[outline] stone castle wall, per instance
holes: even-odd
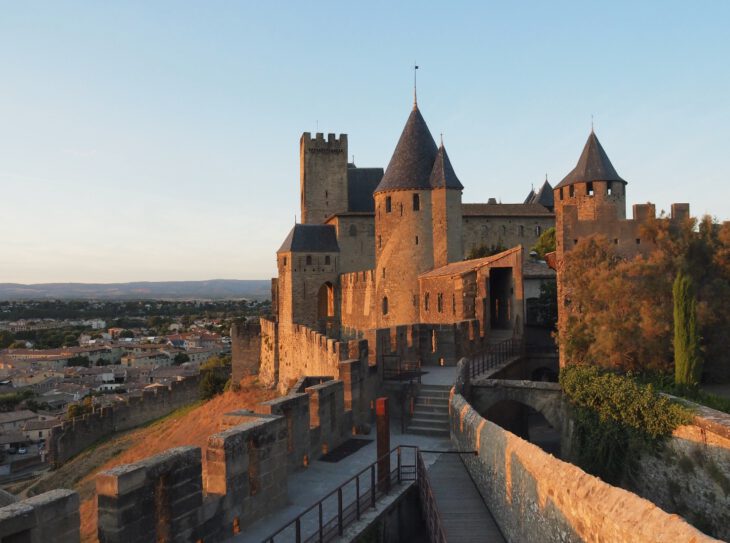
[[[371,329],[376,327],[375,285],[374,270],[367,270],[340,275],[341,307],[340,311],[342,327],[363,330]]]
[[[47,441],[49,460],[52,465],[59,465],[100,440],[116,432],[130,429],[166,415],[177,409],[198,399],[199,395],[199,376],[192,376],[171,383],[168,387],[159,386],[144,390],[140,396],[131,396],[124,402],[94,410],[93,412],[62,423],[52,428]]]
[[[463,260],[464,254],[462,239],[462,214],[461,191],[449,189],[434,189],[432,193],[432,210],[434,267],[440,267],[450,263]]]
[[[669,514],[650,502],[630,492],[610,485],[572,465],[558,459],[480,416],[462,395],[462,388],[458,386],[452,391],[450,402],[450,419],[452,442],[459,450],[476,452],[462,457],[479,491],[508,541],[574,542],[629,541],[636,543],[690,542],[695,543],[716,541],[691,526],[680,517]]]
[[[530,251],[543,231],[555,226],[555,218],[551,214],[543,217],[527,216],[491,216],[465,215],[462,219],[462,243],[465,258],[472,251],[482,246],[510,248],[521,244],[525,251]]]
[[[625,483],[627,488],[656,504],[666,511],[681,515],[706,532],[725,541],[730,540],[730,415],[701,406],[691,404],[696,414],[693,424],[679,427],[668,440],[665,447],[657,453],[644,452]]]
[[[67,489],[56,489],[0,508],[0,540],[9,543],[44,543],[48,542],[63,543],[78,543],[80,539],[79,497],[77,493]]]
[[[339,269],[341,273],[346,273],[365,270],[372,270],[375,266],[375,234],[374,217],[372,213],[349,213],[335,216],[327,222],[335,226],[340,254]]]
[[[238,383],[246,376],[255,374],[259,371],[261,348],[261,326],[260,322],[248,322],[244,323],[234,323],[231,327],[232,367],[232,383]]]

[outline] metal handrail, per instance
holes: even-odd
[[[469,372],[470,377],[474,378],[506,361],[521,352],[522,347],[522,343],[521,339],[515,338],[511,338],[490,346],[487,351],[468,358]]]
[[[403,445],[393,449],[345,481],[332,491],[262,541],[266,543],[274,543],[276,537],[294,526],[296,543],[315,541],[321,542],[328,541],[338,535],[342,535],[345,527],[355,520],[359,520],[363,512],[375,505],[378,498],[388,492],[380,489],[382,482],[388,490],[393,483],[398,483],[417,480],[418,474],[417,464],[419,455],[417,446]],[[302,518],[316,509],[318,516],[318,527],[313,534],[306,538],[302,538]],[[396,468],[390,470],[385,479],[376,477],[379,462],[390,457],[396,453]],[[337,515],[325,522],[324,518],[323,505],[326,500],[337,495]],[[345,505],[343,498],[343,488],[355,481],[355,498],[352,502]],[[401,456],[401,449],[414,449],[415,461],[413,465],[403,464]],[[360,490],[360,477],[368,471],[370,475],[370,488],[362,494]],[[355,515],[352,517],[353,507]],[[411,477],[410,467],[413,471]]]

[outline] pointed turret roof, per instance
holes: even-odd
[[[533,199],[535,196],[534,188],[531,188],[530,192],[528,194],[523,203],[525,204],[529,204],[532,203]]]
[[[438,150],[429,181],[430,188],[442,188],[463,190],[463,186],[460,182],[455,173],[443,144],[442,143]]]
[[[554,199],[553,188],[550,184],[547,179],[546,179],[540,189],[534,194],[530,203],[540,204],[549,209],[553,209],[554,205]]]
[[[557,188],[570,185],[577,182],[606,181],[616,181],[626,183],[617,173],[594,132],[591,131],[578,162],[576,166],[556,187]]]
[[[414,105],[384,175],[375,192],[404,189],[430,189],[429,181],[437,154],[437,146],[417,106]]]

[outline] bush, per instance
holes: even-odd
[[[618,484],[626,475],[630,475],[631,461],[638,459],[643,451],[657,449],[675,428],[692,420],[690,412],[682,406],[656,393],[652,385],[639,383],[630,375],[622,375],[590,365],[571,365],[563,368],[560,373],[560,384],[574,411],[574,424],[572,449],[576,463],[588,472],[598,476],[611,483]]]

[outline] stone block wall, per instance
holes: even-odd
[[[345,273],[340,276],[341,304],[340,312],[342,327],[349,327],[361,330],[366,330],[376,327],[375,283],[374,270]]]
[[[645,452],[631,471],[631,477],[623,483],[626,487],[662,507],[665,511],[681,515],[706,532],[722,540],[730,540],[730,415],[701,406],[691,404],[696,413],[693,424],[679,427],[661,450],[655,453]]]
[[[255,411],[238,411],[225,414],[222,431],[210,437],[204,451],[196,447],[179,447],[136,463],[117,467],[97,476],[99,540],[103,543],[133,543],[153,540],[179,542],[224,541],[271,510],[286,504],[287,495],[287,473],[307,465],[310,458],[318,458],[322,452],[335,447],[348,437],[352,420],[352,412],[344,409],[344,382],[331,381],[307,387],[307,393],[298,393],[259,404]]]
[[[144,391],[140,396],[130,396],[125,402],[95,410],[91,413],[66,421],[51,429],[48,440],[49,460],[53,465],[60,465],[101,439],[119,431],[127,430],[168,414],[179,408],[199,398],[199,376],[192,376],[179,381],[173,382],[167,387],[157,387]]]
[[[130,465],[123,465],[97,475],[96,488],[98,500],[98,520],[99,540],[103,543],[141,543],[149,541],[195,541],[200,537],[198,517],[203,501],[201,466],[201,450],[196,447],[179,447]]]
[[[46,543],[52,541],[56,543],[78,543],[80,539],[79,497],[77,493],[67,489],[56,489],[0,508],[0,541],[10,543]]]
[[[255,374],[259,371],[261,350],[261,326],[260,322],[235,323],[231,326],[232,356],[232,383],[238,383],[246,376]]]
[[[703,534],[676,515],[670,515],[652,503],[630,492],[610,485],[572,465],[561,461],[534,445],[514,435],[480,416],[461,394],[453,393],[450,402],[450,418],[452,443],[460,450],[477,452],[461,456],[506,539],[511,542],[531,541],[552,542],[623,542],[646,543],[683,542],[702,543],[716,540]]]

